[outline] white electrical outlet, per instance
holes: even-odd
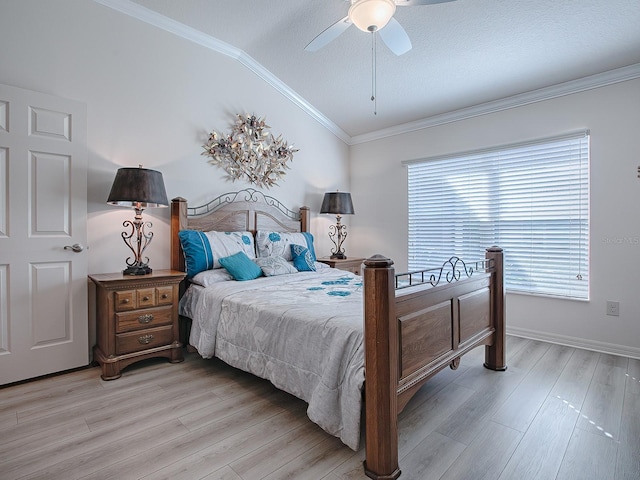
[[[619,307],[619,302],[613,301],[607,301],[606,304],[606,314],[610,316],[619,316],[620,312]]]

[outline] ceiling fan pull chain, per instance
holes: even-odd
[[[377,46],[376,37],[376,31],[372,29],[372,90],[372,94],[371,99],[374,103],[374,115],[377,115],[377,91],[376,78],[377,74],[376,55]]]

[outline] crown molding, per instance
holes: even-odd
[[[247,68],[300,108],[324,127],[345,143],[350,144],[351,137],[344,131],[278,78],[244,51],[229,44],[140,5],[129,0],[94,0],[95,2],[159,28],[234,59]]]
[[[354,145],[393,136],[480,116],[576,93],[634,79],[640,78],[640,64],[634,64],[629,66],[620,68],[528,92],[438,115],[351,137],[350,145]]]

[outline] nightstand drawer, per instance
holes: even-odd
[[[136,290],[124,290],[122,291],[117,291],[114,293],[115,311],[124,311],[133,310],[137,308],[136,303]]]
[[[151,307],[156,305],[156,298],[155,293],[156,293],[154,288],[147,288],[141,289],[136,290],[137,303],[137,307],[140,308]]]
[[[172,325],[167,326],[116,335],[116,354],[119,355],[150,349],[155,347],[169,345],[173,340]]]
[[[156,288],[156,303],[158,306],[163,305],[172,305],[174,300],[173,297],[173,286],[165,286]]]
[[[173,294],[173,285],[151,288],[144,288],[133,290],[116,291],[114,294],[115,310],[119,312],[163,305],[172,305],[174,301]]]
[[[171,305],[166,307],[162,307],[147,309],[126,313],[116,313],[116,333],[120,333],[158,326],[171,324],[173,320],[173,313]]]

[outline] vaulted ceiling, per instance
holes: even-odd
[[[381,41],[377,44],[376,67],[377,115],[372,100],[372,35],[352,26],[336,39],[317,52],[303,50],[316,35],[348,13],[349,1],[339,0],[134,0],[136,4],[238,49],[269,72],[350,138],[369,135],[403,125],[515,96],[622,68],[621,75],[640,76],[640,0],[457,0],[447,3],[397,8],[395,17],[409,35],[413,48],[402,56],[395,56]]]

